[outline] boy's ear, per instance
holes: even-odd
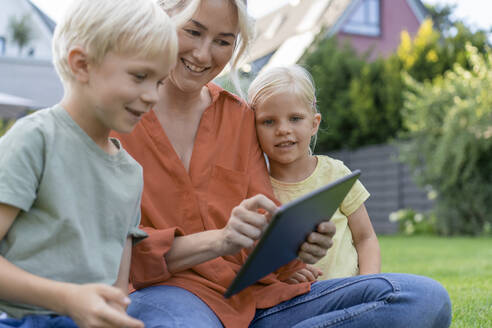
[[[68,65],[76,81],[82,82],[83,83],[88,82],[89,78],[89,63],[87,54],[83,48],[79,46],[75,46],[70,49],[68,55]]]
[[[313,136],[317,134],[320,125],[321,119],[321,115],[320,113],[316,113],[313,118],[313,128],[311,136]]]

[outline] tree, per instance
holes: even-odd
[[[367,54],[358,55],[349,43],[341,44],[333,38],[326,40],[321,40],[317,48],[303,58],[302,63],[312,74],[317,90],[317,100],[318,108],[322,115],[322,121],[318,139],[317,152],[323,152],[345,148],[355,148],[367,145],[383,143],[396,136],[401,127],[400,110],[402,106],[402,86],[399,61],[394,57],[388,59],[380,58],[370,63],[367,59]]]
[[[466,54],[465,45],[469,43],[484,55],[489,50],[488,32],[484,30],[473,31],[461,21],[457,20],[452,20],[450,16],[454,7],[450,6],[443,7],[431,7],[431,15],[436,21],[428,19],[423,22],[415,38],[412,40],[408,32],[404,31],[401,34],[401,42],[397,54],[402,63],[403,71],[407,73],[419,82],[430,80],[436,77],[443,75],[446,71],[451,70],[456,63],[467,69],[471,67]]]
[[[427,10],[436,29],[442,33],[446,34],[452,30],[455,25],[455,21],[451,17],[453,13],[457,6],[458,5],[447,5],[435,4],[437,5],[424,4]]]
[[[351,112],[351,104],[349,92],[351,82],[355,77],[359,76],[364,65],[365,61],[357,55],[355,51],[349,44],[339,45],[336,39],[331,38],[320,42],[315,50],[303,59],[302,64],[309,70],[313,77],[317,91],[317,106],[322,115],[322,120],[318,137],[318,151],[322,151],[338,149],[344,147],[348,144],[354,144],[347,139],[353,139],[350,133],[357,128]]]
[[[402,115],[408,132],[404,134],[406,141],[401,145],[401,160],[410,165],[415,177],[421,185],[431,186],[437,196],[434,211],[437,222],[437,231],[445,235],[462,234],[471,234],[476,235],[490,231],[492,224],[492,141],[492,65],[491,54],[481,54],[478,49],[468,44],[465,48],[466,61],[472,67],[468,69],[458,64],[444,75],[431,81],[419,82],[408,75],[406,79],[407,87]]]
[[[31,41],[35,39],[35,33],[32,27],[31,22],[31,17],[28,13],[19,18],[15,17],[10,17],[9,19],[8,28],[10,32],[12,40],[17,44],[18,48],[18,53],[20,57],[22,51],[26,45],[28,45]]]

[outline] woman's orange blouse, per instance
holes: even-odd
[[[246,198],[261,193],[273,199],[273,194],[262,153],[259,147],[254,126],[254,113],[241,100],[214,84],[208,84],[213,103],[204,112],[197,132],[188,174],[153,111],[145,115],[131,134],[113,134],[122,141],[123,147],[144,167],[144,190],[142,200],[142,229],[148,233],[149,237],[136,245],[133,250],[130,280],[135,289],[156,285],[172,285],[186,289],[201,298],[216,314],[226,327],[247,327],[253,318],[257,308],[268,308],[310,290],[310,283],[290,285],[281,281],[303,265],[296,260],[229,299],[224,299],[223,295],[248,255],[244,250],[233,256],[223,256],[178,273],[172,274],[168,271],[164,256],[171,246],[175,237],[224,227],[233,208]]]

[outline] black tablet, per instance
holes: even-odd
[[[288,203],[282,205],[272,219],[267,229],[227,290],[224,295],[227,298],[239,292],[282,266],[287,264],[296,258],[300,247],[310,233],[315,230],[318,224],[332,217],[360,175],[360,170],[355,170],[354,172]]]

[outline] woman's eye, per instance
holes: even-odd
[[[194,36],[200,36],[200,32],[196,30],[190,29],[184,29],[189,35]]]

